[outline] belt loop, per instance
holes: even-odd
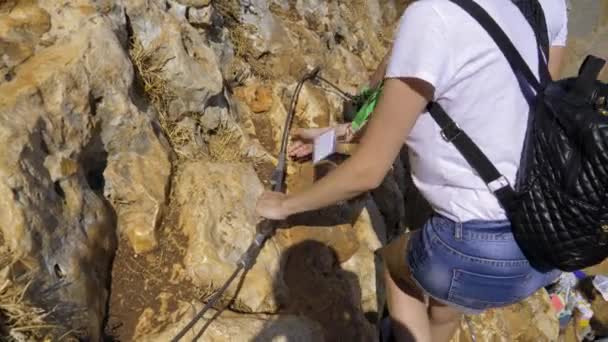
[[[454,235],[456,240],[462,240],[463,236],[463,226],[462,222],[458,221],[454,222],[455,226],[454,227]]]

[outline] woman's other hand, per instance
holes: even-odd
[[[292,136],[292,142],[288,148],[288,153],[289,157],[298,159],[302,158],[307,157],[313,152],[313,142],[315,138],[328,131],[333,128],[329,127],[325,127],[323,128],[299,128],[295,130]]]

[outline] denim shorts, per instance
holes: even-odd
[[[523,300],[541,288],[556,280],[561,275],[559,270],[537,270],[530,265],[515,241],[508,221],[480,221],[456,222],[436,214],[420,230],[412,233],[408,246],[407,261],[411,270],[413,279],[428,295],[438,301],[460,309],[466,313],[479,313],[487,309],[506,306]]]

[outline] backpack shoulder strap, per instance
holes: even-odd
[[[506,178],[498,170],[484,153],[472,140],[453,120],[438,103],[432,102],[426,107],[429,113],[441,128],[441,135],[445,141],[452,143],[465,159],[478,174],[498,199],[504,209],[508,212],[515,204],[518,199],[518,195]],[[537,93],[541,93],[543,87],[521,55],[517,50],[506,34],[484,9],[472,0],[450,0],[461,7],[473,17],[491,36],[502,52],[516,75],[522,75]]]
[[[547,23],[544,11],[542,6],[538,0],[511,0],[519,9],[526,19],[533,30],[537,41],[538,48],[539,74],[541,78],[541,83],[546,84],[552,79],[548,69],[548,64],[550,49],[549,37]]]
[[[575,85],[575,89],[579,95],[586,99],[592,98],[595,86],[595,83],[598,78],[601,71],[606,63],[606,61],[600,58],[596,57],[592,55],[588,55],[580,67],[579,72]]]
[[[517,6],[533,29],[539,46],[541,47],[543,53],[548,57],[550,47],[547,24],[546,17],[542,6],[538,0],[511,0],[511,2]]]
[[[442,138],[447,142],[452,143],[465,159],[472,168],[476,171],[487,186],[495,195],[505,210],[513,207],[518,196],[506,178],[501,174],[490,160],[463,130],[458,126],[438,103],[432,102],[427,105],[427,110],[440,127]]]
[[[530,68],[504,31],[500,27],[482,7],[472,0],[450,0],[459,6],[475,19],[487,32],[492,38],[498,46],[510,65],[516,76],[521,74],[537,93],[541,92],[543,87]]]

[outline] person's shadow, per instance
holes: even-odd
[[[301,336],[295,337],[296,331],[287,331],[291,326],[282,324],[280,320],[267,324],[264,328],[252,341],[260,342],[270,341],[278,337],[283,337],[290,341],[296,340],[305,342],[309,338],[316,340],[321,337],[326,341],[369,341],[374,339],[375,330],[373,325],[367,321],[361,309],[361,291],[357,276],[353,273],[342,269],[335,250],[331,247],[318,241],[306,240],[291,247],[282,254],[281,263],[283,269],[282,276],[275,280],[275,295],[281,304],[280,316],[291,315],[307,318],[322,331],[311,331],[310,337]]]

